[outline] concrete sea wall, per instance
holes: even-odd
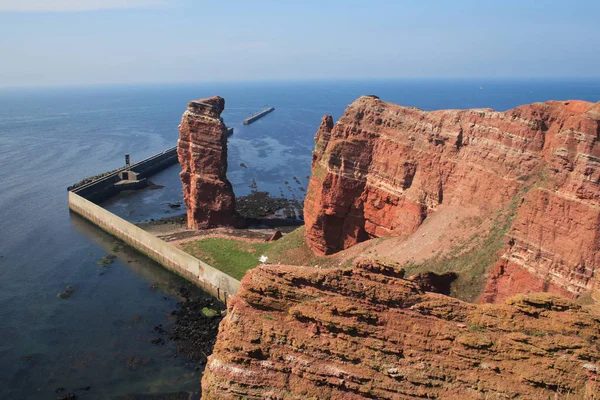
[[[146,178],[178,162],[177,153],[177,147],[175,146],[164,151],[132,165],[130,170],[138,174],[138,179]]]
[[[69,191],[69,208],[73,211],[87,219],[106,231],[124,241],[134,248],[150,257],[168,269],[197,284],[205,290],[224,302],[238,291],[240,285],[239,281],[203,262],[121,218],[88,200],[73,191]]]
[[[72,189],[73,192],[95,203],[99,203],[117,194],[121,191],[131,189],[129,186],[119,186],[115,184],[121,180],[121,174],[124,171],[131,171],[137,174],[137,179],[142,180],[178,162],[176,146],[133,164],[129,168],[125,167],[119,169],[96,180]]]

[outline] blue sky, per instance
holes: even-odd
[[[0,0],[0,86],[26,86],[255,80],[313,79],[415,78],[600,77],[600,1],[478,0],[361,1],[171,0]]]

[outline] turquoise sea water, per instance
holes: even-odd
[[[428,80],[417,81],[295,82],[136,86],[0,90],[0,383],[0,399],[45,399],[58,397],[53,391],[60,386],[70,391],[90,385],[90,390],[77,392],[80,399],[117,398],[133,393],[162,393],[198,390],[200,373],[175,354],[173,345],[155,346],[149,342],[157,336],[151,331],[156,324],[167,324],[177,299],[167,290],[149,290],[153,282],[179,283],[179,279],[131,250],[120,249],[116,262],[106,269],[95,262],[113,250],[114,239],[68,212],[66,187],[82,178],[119,167],[126,152],[136,161],[177,144],[177,127],[188,100],[219,94],[226,99],[225,122],[236,130],[229,142],[229,176],[237,195],[247,194],[254,179],[259,189],[302,199],[309,174],[314,135],[324,113],[339,118],[345,107],[361,94],[376,94],[384,100],[425,109],[485,107],[503,110],[534,101],[577,99],[600,101],[600,81],[569,80],[543,81]],[[152,178],[165,188],[113,199],[104,206],[134,222],[173,215],[166,202],[182,201],[177,165]],[[242,119],[270,104],[277,110],[251,125],[243,126]],[[78,289],[70,299],[56,298],[69,284]]]

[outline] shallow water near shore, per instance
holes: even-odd
[[[120,167],[127,152],[134,162],[175,145],[179,121],[188,100],[217,94],[226,98],[225,122],[235,130],[229,141],[229,176],[237,196],[248,194],[254,181],[257,189],[302,201],[307,186],[314,136],[324,113],[339,118],[346,106],[361,94],[376,94],[383,100],[428,109],[486,107],[505,110],[521,104],[552,99],[600,101],[600,81],[463,81],[385,81],[260,83],[5,90],[0,92],[0,313],[0,398],[55,399],[58,387],[77,394],[80,399],[119,398],[131,394],[153,394],[198,391],[201,372],[175,352],[175,344],[155,345],[150,342],[158,336],[153,328],[159,324],[168,327],[179,297],[170,289],[187,283],[131,249],[120,246],[115,239],[68,211],[66,187],[83,178]],[[111,211],[135,223],[184,213],[184,207],[174,211],[167,203],[182,201],[182,190],[178,179],[179,167],[175,165],[150,179],[162,188],[121,195],[103,204]],[[242,124],[243,119],[267,105],[276,107],[275,111],[247,127]],[[106,255],[116,255],[114,263],[106,266],[98,263]],[[69,286],[76,290],[68,299],[56,297]],[[157,281],[159,290],[151,289]]]

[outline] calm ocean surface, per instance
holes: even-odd
[[[151,291],[153,282],[180,283],[179,279],[131,250],[121,250],[115,263],[107,269],[95,263],[114,247],[114,239],[68,212],[66,187],[83,178],[122,166],[125,152],[136,161],[175,145],[178,134],[177,127],[188,100],[219,94],[226,99],[225,122],[236,129],[229,141],[229,176],[237,196],[247,194],[254,178],[259,189],[302,199],[309,174],[314,135],[323,114],[332,114],[337,121],[346,106],[361,94],[376,94],[384,100],[425,109],[488,107],[503,110],[534,101],[577,99],[600,101],[600,81],[465,81],[381,81],[224,84],[0,90],[0,383],[0,399],[56,399],[55,389],[63,387],[70,391],[90,385],[91,390],[76,392],[81,399],[117,398],[130,394],[166,393],[198,390],[200,375],[180,357],[175,358],[174,345],[156,346],[149,342],[157,336],[151,331],[156,324],[167,324],[177,301],[167,290]],[[104,206],[134,222],[169,216],[172,211],[165,203],[183,200],[177,165],[151,179],[165,188],[114,198]],[[242,126],[242,119],[270,104],[277,110],[249,126]],[[70,299],[56,298],[69,284],[78,289]]]

